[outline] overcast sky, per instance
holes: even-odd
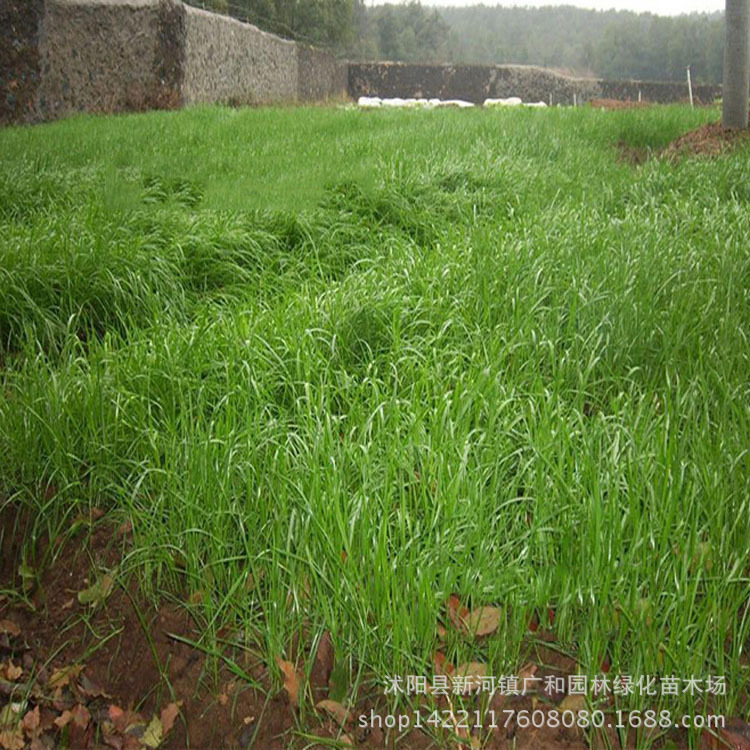
[[[492,5],[499,4],[504,6],[521,5],[556,5],[567,4],[579,7],[603,10],[613,8],[620,10],[631,10],[639,12],[647,11],[662,15],[677,15],[682,13],[699,12],[712,12],[724,9],[725,0],[572,0],[566,3],[562,2],[502,2],[498,3],[494,0],[484,0],[484,5]],[[422,4],[431,6],[440,5],[464,6],[478,4],[479,0],[421,0]],[[370,4],[378,4],[385,0],[370,0]],[[399,0],[389,0],[394,3]]]

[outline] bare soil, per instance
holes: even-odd
[[[7,507],[0,514],[0,541],[3,549],[0,570],[1,590],[25,593],[0,597],[0,713],[26,699],[14,725],[0,720],[0,747],[4,750],[67,748],[114,748],[118,750],[141,750],[148,745],[151,722],[161,717],[164,733],[158,748],[259,748],[263,750],[318,747],[401,748],[412,750],[440,747],[467,747],[494,750],[584,750],[588,747],[622,747],[614,729],[596,734],[576,728],[519,728],[514,721],[503,727],[504,709],[549,711],[568,707],[566,692],[546,693],[542,688],[544,677],[575,674],[576,661],[560,651],[553,632],[530,622],[528,661],[522,670],[541,679],[536,695],[493,697],[490,704],[500,727],[471,735],[447,726],[426,732],[414,729],[402,736],[375,726],[363,726],[358,717],[390,713],[378,688],[341,717],[326,709],[300,711],[258,654],[228,650],[237,665],[261,687],[257,689],[191,644],[200,640],[200,626],[183,603],[163,602],[157,609],[135,586],[116,583],[101,605],[81,604],[77,595],[95,582],[91,571],[116,568],[129,548],[129,529],[108,523],[106,516],[77,519],[79,533],[36,545],[46,564],[31,584],[27,569],[21,568],[22,544],[30,529],[28,519]],[[313,652],[296,644],[296,661],[312,660],[310,684],[302,688],[315,704],[330,697],[333,649],[327,634]],[[750,750],[750,727],[738,721],[733,732],[724,735],[726,746],[705,735],[702,747]],[[686,735],[672,731],[656,741],[653,747],[688,748]],[[445,718],[457,699],[439,698],[421,711],[424,718],[436,707]],[[480,707],[479,697],[465,699],[464,707],[471,711]],[[635,747],[636,733],[631,731],[626,747]],[[553,628],[554,612],[545,616]]]
[[[679,137],[666,148],[662,155],[668,158],[676,158],[684,156],[705,156],[710,157],[717,156],[734,147],[747,142],[750,137],[750,130],[740,131],[725,129],[720,122],[704,125]]]

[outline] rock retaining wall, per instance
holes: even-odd
[[[44,0],[0,0],[0,123],[11,121],[23,121],[32,117],[40,78],[39,34],[44,11]]]
[[[343,98],[346,94],[346,67],[327,52],[288,41],[226,16],[214,14],[171,0],[0,0],[0,122],[23,122],[48,120],[79,112],[113,112],[175,107],[199,103],[259,104]]]
[[[504,65],[499,66],[443,65],[422,65],[403,63],[349,63],[348,89],[351,97],[370,96],[412,98],[464,99],[478,104],[489,98],[519,97],[527,102],[544,101],[545,103],[570,105],[598,98],[610,98],[624,100],[637,100],[640,93],[643,100],[664,103],[688,100],[687,85],[682,83],[625,81],[611,82],[594,79],[567,77],[542,68],[531,66]],[[721,86],[694,86],[694,98],[699,103],[711,103],[721,92]]]
[[[334,98],[342,99],[347,96],[348,76],[348,64],[344,61],[338,60],[330,54],[314,47],[298,43],[296,47],[298,76],[297,81],[297,99],[304,102],[319,101]]]
[[[231,18],[184,5],[178,0],[0,0],[0,123],[48,120],[78,112],[117,112],[216,102],[235,104],[306,102],[364,96],[463,99],[479,104],[487,98],[521,97],[524,101],[569,104],[602,98],[673,102],[687,99],[686,85],[677,83],[613,82],[565,77],[541,68],[524,66],[423,65],[398,63],[344,63],[322,50],[288,41]],[[697,86],[693,92],[698,103],[710,103],[721,93],[719,86]]]
[[[294,101],[297,95],[298,63],[295,43],[285,40],[229,17],[212,13],[189,6],[184,6],[186,13],[183,100],[185,104],[220,102],[239,104]]]

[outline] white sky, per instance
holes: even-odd
[[[676,15],[693,12],[712,12],[725,9],[725,0],[573,0],[557,2],[535,2],[531,0],[527,2],[497,2],[497,0],[484,0],[484,5],[493,5],[498,4],[503,6],[522,5],[536,6],[570,4],[578,7],[602,10],[614,8],[620,10],[630,10],[638,12],[649,12],[661,15]],[[478,4],[479,0],[421,0],[422,4],[428,6],[464,6]],[[382,0],[370,0],[369,4],[379,4]],[[393,3],[400,0],[388,0]]]

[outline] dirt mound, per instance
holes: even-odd
[[[739,131],[725,129],[720,122],[704,125],[677,138],[664,150],[663,155],[668,158],[675,158],[683,156],[717,156],[723,153],[728,149],[747,141],[750,136],[750,130]]]

